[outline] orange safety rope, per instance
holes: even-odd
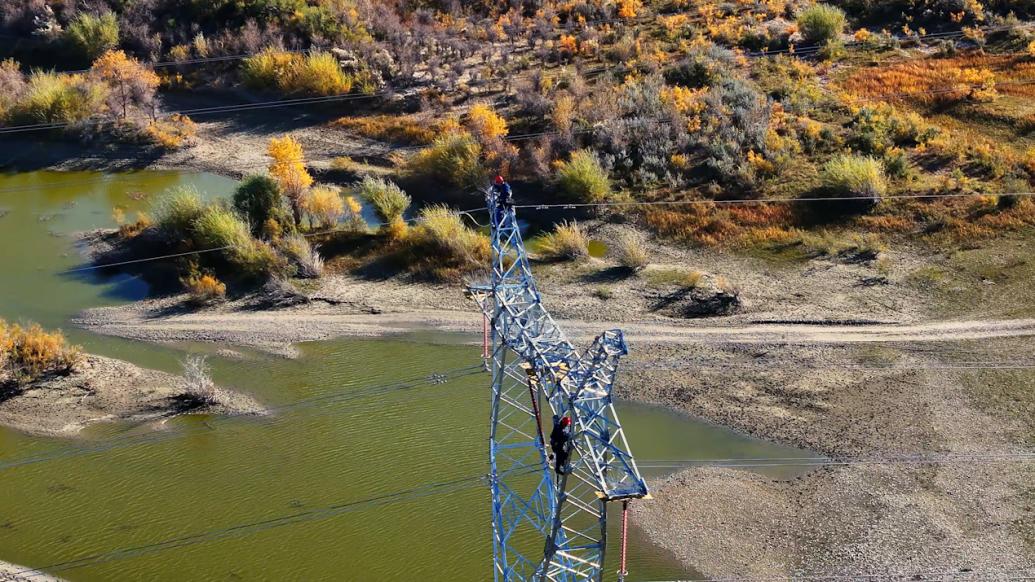
[[[483,360],[487,360],[489,356],[489,325],[488,316],[483,313],[483,351],[482,356]]]
[[[628,574],[627,567],[627,548],[628,526],[628,500],[623,500],[622,505],[622,530],[621,551],[620,568],[618,572],[618,582],[624,582],[625,578]]]

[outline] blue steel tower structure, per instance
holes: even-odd
[[[546,310],[536,286],[513,207],[503,205],[492,188],[486,194],[491,223],[492,268],[490,280],[469,287],[491,326],[491,348],[488,354],[492,375],[490,449],[494,570],[495,581],[563,581],[602,580],[606,544],[608,503],[646,497],[649,491],[636,466],[612,402],[612,389],[619,361],[628,351],[621,330],[603,332],[585,352],[579,353]],[[543,435],[549,433],[557,416],[569,416],[575,429],[569,471],[561,476],[554,473],[549,449]]]

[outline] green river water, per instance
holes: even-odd
[[[170,438],[91,454],[70,456],[0,471],[0,560],[42,568],[100,553],[107,561],[52,572],[69,580],[379,580],[474,581],[491,579],[490,509],[488,490],[482,487],[377,505],[360,505],[339,514],[276,528],[237,531],[235,536],[126,554],[111,552],[390,494],[487,472],[488,377],[482,373],[440,384],[287,412],[268,418],[217,422],[196,416],[169,421]],[[214,345],[159,346],[99,336],[67,326],[68,319],[83,308],[126,302],[146,295],[147,286],[132,277],[64,276],[62,270],[83,264],[68,233],[113,225],[112,207],[126,206],[130,218],[155,195],[177,184],[193,184],[213,196],[227,196],[235,182],[218,176],[153,172],[113,174],[36,172],[0,176],[0,317],[58,327],[89,352],[127,360],[143,366],[177,373],[184,352],[215,352]],[[302,358],[289,360],[245,352],[245,360],[210,357],[216,382],[252,394],[269,407],[342,391],[351,391],[476,364],[480,349],[434,333],[379,340],[343,339],[302,345]],[[658,408],[620,402],[619,411],[634,453],[642,459],[795,457],[800,451],[763,442]],[[630,544],[630,580],[665,580],[693,575],[634,531]],[[68,447],[69,441],[30,437],[0,427],[0,463]],[[133,427],[93,426],[88,437],[98,440]],[[615,543],[609,555],[608,580],[614,579]]]

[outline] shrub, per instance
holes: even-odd
[[[92,81],[81,75],[61,75],[56,73],[34,72],[30,77],[24,95],[11,109],[9,116],[13,121],[31,123],[77,123],[88,119],[93,115],[104,110],[108,94],[107,88],[103,85]]]
[[[191,302],[200,305],[208,305],[224,300],[226,293],[226,285],[213,275],[209,274],[202,274],[193,276],[181,281],[190,296]]]
[[[218,390],[211,378],[206,358],[199,355],[190,355],[180,362],[183,368],[184,407],[189,409],[218,404],[220,399]]]
[[[381,222],[386,225],[402,220],[405,212],[411,204],[411,198],[398,186],[389,180],[367,176],[354,187],[358,196],[367,201],[372,205]]]
[[[0,375],[8,376],[19,382],[31,381],[45,375],[68,373],[82,358],[82,353],[79,347],[69,345],[61,332],[47,332],[38,325],[34,324],[26,328],[16,325],[9,325],[0,318]]]
[[[167,234],[181,238],[188,237],[194,222],[202,215],[204,208],[199,192],[193,186],[184,186],[173,189],[153,204],[151,213],[158,228]]]
[[[539,244],[539,254],[544,258],[556,260],[576,260],[588,256],[588,239],[582,227],[575,221],[569,222],[565,221],[555,227],[554,231],[543,236]]]
[[[283,92],[322,96],[338,95],[347,93],[352,89],[353,79],[342,70],[338,62],[332,54],[316,50],[306,55],[286,52],[272,48],[267,48],[258,54],[245,59],[242,67],[245,83],[257,89],[276,89]]]
[[[487,176],[479,161],[482,151],[481,145],[467,132],[459,131],[448,133],[435,139],[432,145],[419,151],[406,162],[406,172],[416,178],[439,180],[460,188],[481,186]]]
[[[888,183],[883,164],[880,160],[870,157],[846,154],[841,154],[832,159],[823,167],[822,178],[827,194],[831,197],[857,198],[874,204],[887,193]]]
[[[64,39],[77,54],[83,62],[91,62],[105,52],[116,47],[119,40],[119,27],[115,15],[109,12],[99,16],[92,15],[84,11],[79,13],[64,32]]]
[[[840,8],[824,4],[817,4],[800,12],[797,17],[797,24],[806,42],[814,44],[821,44],[837,40],[844,31],[846,24],[846,15]]]
[[[283,238],[280,242],[279,248],[294,266],[296,271],[296,275],[301,278],[314,279],[322,276],[324,268],[324,261],[318,252],[304,236],[297,234]]]
[[[243,245],[236,247],[231,251],[230,260],[237,269],[237,273],[246,279],[263,280],[283,275],[288,272],[288,265],[286,260],[267,242],[249,238]]]
[[[300,205],[303,212],[307,217],[311,228],[318,225],[322,228],[331,228],[337,224],[346,213],[345,204],[337,187],[329,186],[319,186],[311,189],[303,196]]]
[[[467,273],[485,268],[490,259],[490,245],[487,237],[468,228],[456,213],[441,205],[435,205],[424,208],[419,215],[416,226],[406,241],[405,250],[411,271],[439,280],[454,280]]]
[[[165,119],[153,120],[149,123],[145,130],[146,137],[157,146],[167,150],[176,150],[190,145],[197,133],[197,126],[188,116],[176,113]]]
[[[257,236],[263,234],[269,237],[273,234],[268,221],[272,220],[279,226],[290,223],[278,183],[270,177],[262,175],[254,175],[245,178],[235,191],[233,195],[233,205],[237,212],[248,220],[253,235]]]
[[[647,266],[649,259],[646,251],[643,246],[637,238],[631,234],[624,234],[615,242],[614,251],[615,257],[620,266],[632,270],[640,270]]]
[[[558,170],[557,180],[560,190],[572,199],[584,202],[600,202],[605,200],[611,195],[611,186],[607,172],[602,166],[595,153],[587,149],[573,151],[569,160],[561,164]]]
[[[192,224],[193,237],[199,246],[205,248],[225,248],[234,253],[238,249],[244,249],[253,241],[248,226],[241,217],[232,210],[216,205],[211,205],[203,208],[201,213]]]

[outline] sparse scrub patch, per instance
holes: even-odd
[[[446,131],[450,126],[455,128],[456,122],[452,120],[438,121],[423,121],[412,116],[375,115],[360,117],[345,117],[333,122],[334,126],[353,132],[365,137],[382,141],[412,145],[427,145],[434,141],[435,137]]]
[[[588,245],[588,238],[583,228],[575,221],[566,221],[557,225],[553,231],[542,236],[538,242],[538,254],[546,260],[578,260],[589,256]]]
[[[692,289],[697,287],[701,282],[704,276],[703,272],[696,270],[689,270],[670,268],[649,269],[645,273],[648,283],[656,287],[663,287],[675,285],[679,287]]]

